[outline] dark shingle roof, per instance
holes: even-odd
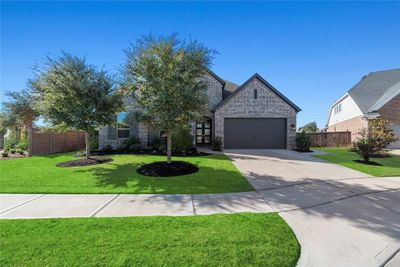
[[[396,84],[400,82],[400,69],[394,69],[392,70],[388,70],[382,71],[372,72],[362,78],[360,82],[356,84],[353,88],[348,91],[348,93],[353,99],[359,107],[364,114],[368,112],[381,97],[391,88]]]
[[[225,85],[222,93],[223,99],[223,100],[230,96],[230,95],[240,86],[236,84],[227,80],[223,80],[225,81]]]

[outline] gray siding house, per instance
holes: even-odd
[[[209,146],[213,138],[217,136],[222,140],[223,148],[255,148],[288,149],[295,148],[296,124],[296,116],[301,109],[292,102],[259,75],[255,74],[240,86],[222,79],[210,70],[204,78],[208,86],[208,112],[204,116],[204,120],[200,122],[192,122],[193,143],[197,146]],[[99,143],[100,149],[109,144],[115,148],[119,147],[126,138],[136,136],[140,139],[142,146],[146,147],[151,138],[160,134],[159,130],[150,129],[143,124],[138,122],[124,123],[126,119],[127,113],[117,114],[116,124],[99,129]]]

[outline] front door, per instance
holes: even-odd
[[[208,120],[204,122],[197,122],[196,125],[196,144],[199,145],[209,145],[211,142],[211,120]]]

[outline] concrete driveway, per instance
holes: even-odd
[[[326,162],[297,152],[285,150],[227,150],[226,154],[232,158],[236,166],[248,179],[263,199],[277,212],[283,217],[293,230],[302,246],[302,251],[298,266],[384,266],[399,251],[400,245],[400,177],[382,178],[377,178],[337,165]],[[391,266],[400,266],[399,257],[395,256],[391,262]]]

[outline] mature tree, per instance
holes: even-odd
[[[74,56],[64,52],[61,57],[53,59],[49,57],[46,63],[37,69],[35,78],[30,83],[37,97],[37,106],[44,118],[51,123],[54,127],[64,129],[73,129],[80,130],[85,132],[86,151],[86,158],[90,157],[90,134],[99,127],[112,123],[114,119],[113,115],[120,111],[123,103],[120,95],[116,92],[114,84],[107,72],[103,70],[99,70],[93,66],[86,63],[85,59]]]
[[[213,52],[196,41],[184,42],[179,41],[175,35],[168,37],[155,37],[150,35],[142,38],[126,50],[127,60],[124,69],[125,83],[124,85],[128,92],[134,94],[135,102],[140,119],[148,125],[165,131],[167,136],[167,162],[171,163],[171,154],[172,132],[176,129],[187,126],[190,121],[197,119],[204,113],[207,104],[206,85],[202,80],[207,68],[211,63]]]
[[[5,116],[10,127],[13,122],[14,126],[13,129],[24,129],[23,133],[25,138],[28,138],[28,136],[33,127],[33,121],[39,116],[34,106],[35,100],[31,90],[25,89],[19,92],[15,91],[10,91],[6,92],[6,96],[8,96],[9,100],[3,103],[4,109],[9,116]],[[29,149],[27,153],[30,153]]]
[[[319,132],[319,130],[317,126],[317,124],[314,120],[313,122],[310,122],[306,124],[301,128],[302,130],[303,131],[307,133],[314,133]]]

